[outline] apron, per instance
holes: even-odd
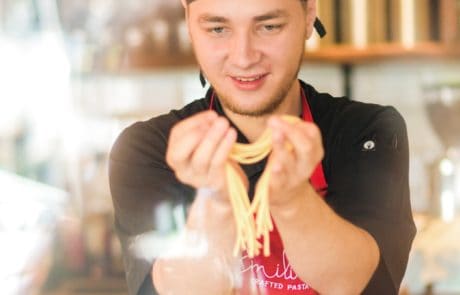
[[[306,283],[299,279],[290,265],[284,250],[283,244],[275,223],[274,228],[270,233],[270,256],[266,257],[261,254],[251,259],[243,254],[242,260],[241,279],[243,281],[237,283],[242,285],[239,295],[278,295],[293,294],[312,295],[319,294]],[[320,195],[324,197],[327,190],[327,183],[324,174],[323,168],[320,162],[315,169],[310,179],[311,184]],[[301,87],[302,105],[302,120],[309,122],[313,122],[313,117],[304,91]],[[214,92],[211,97],[210,105],[210,109],[213,109],[214,97]]]

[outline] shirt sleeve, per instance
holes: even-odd
[[[327,177],[329,186],[326,200],[337,213],[341,216],[370,233],[376,241],[380,250],[380,261],[378,267],[363,294],[397,294],[405,271],[412,242],[415,235],[415,230],[410,203],[408,176],[408,143],[406,129],[404,120],[394,108],[388,107],[380,107],[376,110],[372,109],[363,116],[352,110],[346,113],[340,123],[336,125],[334,140],[328,161],[330,165]]]
[[[129,294],[155,294],[150,278],[153,262],[155,257],[143,252],[142,242],[148,241],[148,234],[171,230],[172,223],[165,224],[165,211],[158,208],[168,209],[181,204],[185,205],[187,196],[191,195],[190,189],[179,183],[173,173],[164,162],[164,155],[166,147],[166,136],[163,132],[149,126],[144,121],[133,125],[124,130],[115,143],[110,154],[109,171],[109,178],[114,210],[114,219],[115,230],[121,242],[125,271]],[[167,220],[172,216],[166,216]]]

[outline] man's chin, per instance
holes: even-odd
[[[286,91],[280,91],[274,92],[267,89],[261,89],[257,91],[241,91],[237,89],[233,89],[215,89],[217,95],[223,107],[233,113],[243,116],[259,117],[272,114],[282,103],[286,95]]]
[[[227,103],[226,101],[222,103],[224,107],[225,108],[235,114],[243,116],[253,117],[257,117],[269,115],[273,113],[279,106],[282,102],[277,100],[269,104],[261,105],[257,106],[251,105],[253,106],[247,106],[231,104]]]

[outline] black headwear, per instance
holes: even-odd
[[[314,22],[314,27],[321,38],[323,38],[326,34],[326,30],[325,28],[319,19],[320,18],[316,18]]]
[[[203,88],[206,86],[206,80],[204,76],[202,71],[201,70],[200,68],[199,76],[200,82]]]

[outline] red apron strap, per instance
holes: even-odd
[[[312,185],[318,193],[324,197],[326,193],[328,186],[325,177],[321,161],[315,169],[310,179]],[[309,106],[306,95],[302,87],[301,89],[302,101],[302,116],[304,121],[310,122],[314,122],[310,107]]]
[[[212,91],[211,98],[210,96],[209,110],[213,110],[214,108],[215,95],[215,91]]]

